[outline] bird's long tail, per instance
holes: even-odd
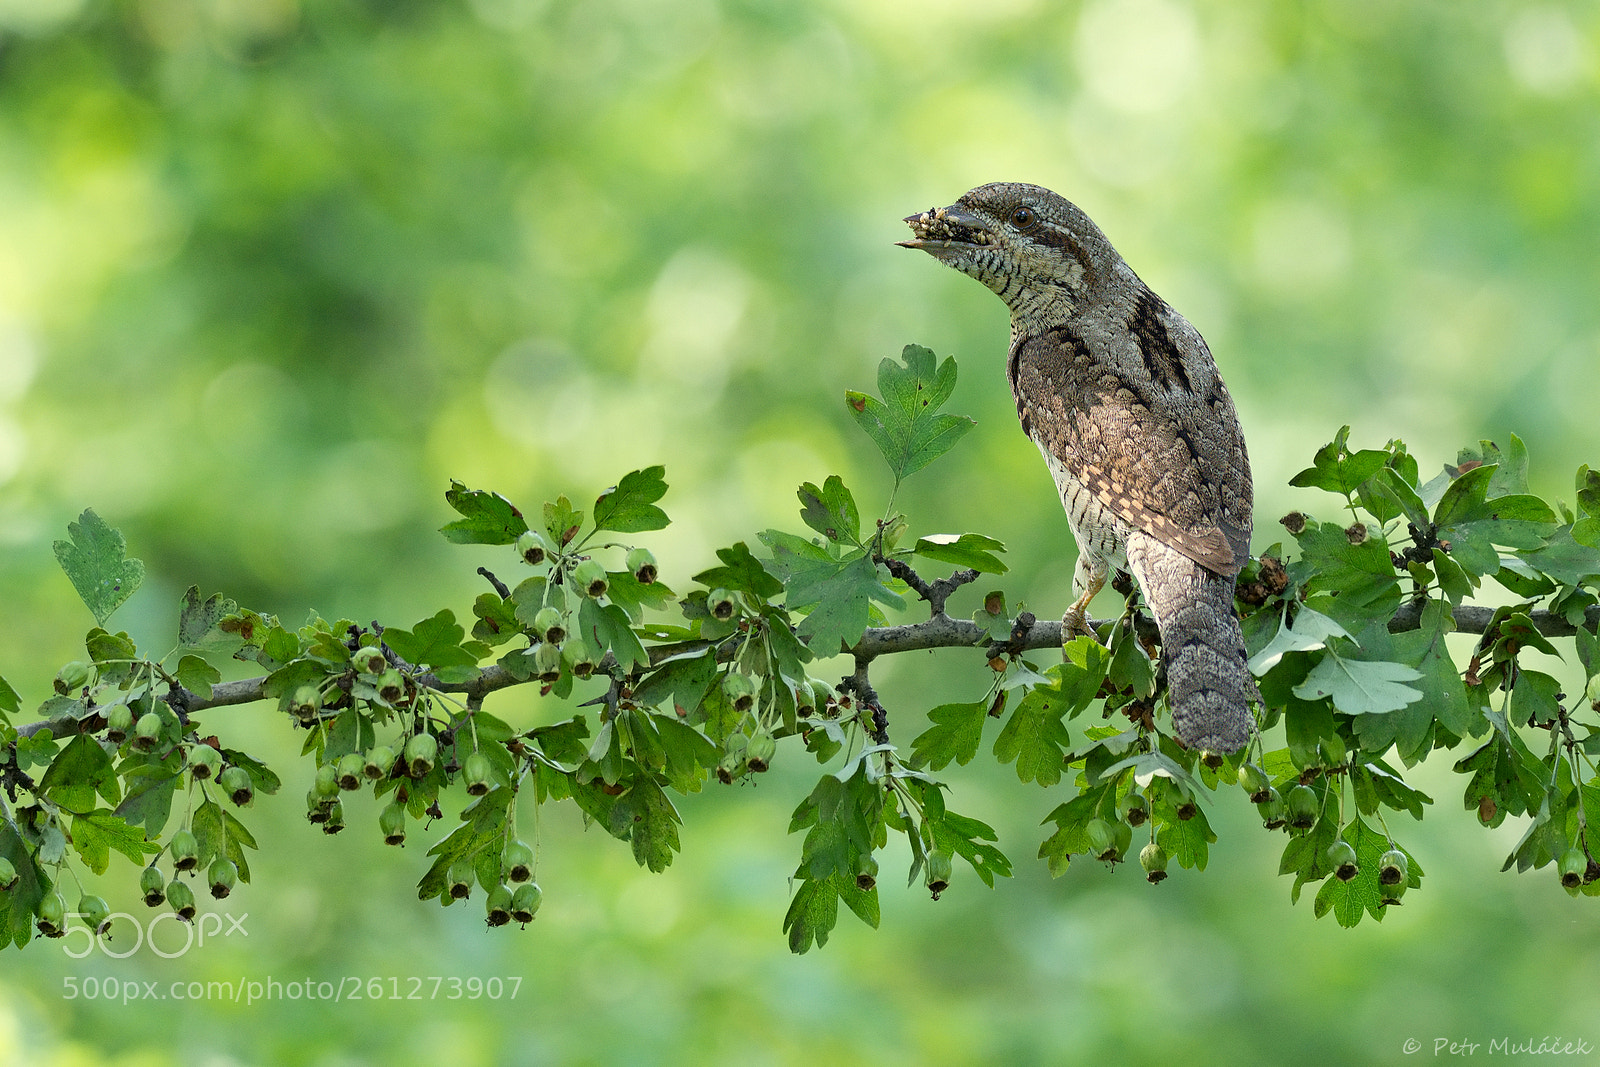
[[[1235,752],[1247,744],[1255,723],[1247,704],[1262,699],[1248,668],[1242,633],[1233,608],[1235,578],[1215,575],[1181,553],[1140,531],[1133,531],[1127,545],[1128,563],[1159,626],[1176,735],[1188,748]]]

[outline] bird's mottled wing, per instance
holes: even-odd
[[[1159,376],[1119,375],[1114,360],[1096,359],[1089,342],[1064,326],[1015,342],[1010,361],[1012,383],[1025,431],[1049,451],[1114,514],[1133,528],[1144,530],[1216,574],[1236,574],[1248,555],[1250,503],[1249,475],[1237,422],[1225,391],[1211,397],[1198,397],[1179,412],[1154,413],[1149,389],[1160,387]]]

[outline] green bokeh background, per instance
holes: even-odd
[[[726,544],[796,520],[795,485],[839,472],[871,513],[888,492],[877,456],[844,415],[842,389],[872,387],[877,362],[913,340],[961,360],[953,408],[980,421],[956,453],[908,481],[898,500],[918,533],[979,530],[1008,544],[1008,596],[1054,614],[1070,588],[1071,538],[1035,449],[1016,429],[1003,374],[1006,310],[980,286],[896,247],[904,217],[989,180],[1030,180],[1062,191],[1094,216],[1138,272],[1203,330],[1236,396],[1257,472],[1257,549],[1277,540],[1276,515],[1329,504],[1284,483],[1343,422],[1367,448],[1402,436],[1429,469],[1475,440],[1519,433],[1532,451],[1534,491],[1559,496],[1594,449],[1600,307],[1600,12],[1592,3],[1408,0],[830,0],[0,0],[0,672],[36,703],[90,621],[55,565],[49,544],[86,505],[125,531],[151,577],[115,621],[154,651],[169,645],[178,595],[191,582],[296,623],[315,610],[406,625],[448,603],[465,615],[480,563],[511,571],[509,555],[451,547],[437,535],[448,478],[498,490],[530,508],[561,491],[584,503],[630,468],[665,463],[673,527],[645,538],[680,589]],[[1398,1062],[1433,1055],[1435,1039],[1566,1038],[1600,1046],[1600,943],[1592,901],[1567,899],[1548,870],[1526,879],[1496,873],[1519,828],[1479,831],[1444,760],[1415,776],[1438,802],[1425,834],[1396,826],[1431,876],[1386,922],[1344,931],[1289,903],[1277,849],[1236,796],[1218,800],[1211,868],[1154,886],[1082,863],[1054,882],[1032,858],[1042,815],[1062,799],[991,768],[952,769],[952,806],[995,824],[1019,875],[990,892],[967,875],[936,905],[884,871],[882,931],[845,916],[825,950],[792,958],[779,931],[799,842],[784,831],[817,769],[793,751],[754,787],[712,789],[683,801],[685,852],[664,876],[639,871],[624,847],[561,808],[545,813],[540,873],[547,905],[527,932],[484,930],[480,911],[415,902],[424,845],[384,849],[370,800],[351,806],[352,831],[330,840],[303,824],[296,740],[262,707],[212,713],[206,725],[286,769],[286,790],[247,818],[262,843],[253,884],[226,902],[248,929],[172,958],[70,959],[55,942],[0,956],[0,1062],[37,1064],[748,1063]],[[63,999],[64,978],[144,981],[394,979],[520,977],[517,999],[240,1003]],[[982,694],[980,664],[919,653],[875,673],[904,742],[928,705]],[[529,725],[568,713],[519,692],[490,709]],[[101,892],[133,912],[134,870],[118,858]]]

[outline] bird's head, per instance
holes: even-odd
[[[997,293],[1011,309],[1015,319],[1048,325],[1071,316],[1119,273],[1128,269],[1098,227],[1070,201],[1043,187],[1019,183],[991,183],[969,191],[949,207],[937,208],[904,219],[916,236],[901,246],[921,249],[947,265],[973,277]]]

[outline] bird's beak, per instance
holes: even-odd
[[[959,204],[943,208],[933,208],[904,219],[914,234],[913,240],[897,242],[902,247],[922,249],[931,253],[940,250],[991,243],[993,234],[988,225],[980,218]]]

